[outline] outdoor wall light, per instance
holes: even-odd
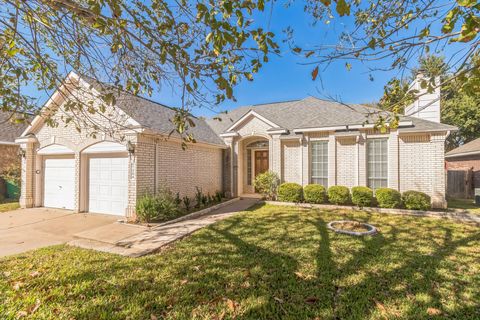
[[[127,144],[127,150],[129,153],[130,154],[134,154],[135,152],[135,145],[130,141],[128,141]]]
[[[19,157],[25,158],[26,156],[26,150],[22,148],[19,148],[18,151],[18,153],[17,153]]]

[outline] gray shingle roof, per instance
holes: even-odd
[[[446,156],[449,157],[466,154],[473,153],[480,153],[480,138],[478,138],[461,146],[446,153]]]
[[[346,105],[313,97],[308,97],[300,100],[248,106],[237,108],[225,114],[217,115],[222,121],[211,119],[207,120],[207,122],[217,134],[223,133],[234,123],[249,111],[253,110],[260,115],[273,122],[280,127],[287,129],[291,131],[296,128],[305,128],[328,127],[362,124],[367,120],[369,114],[369,122],[372,124],[379,115],[387,116],[388,112],[358,104]],[[401,131],[457,130],[452,126],[433,122],[413,117],[401,116],[401,121],[412,121],[413,127],[399,129]]]
[[[25,130],[28,126],[27,120],[20,123],[14,123],[13,121],[16,116],[10,112],[4,112],[0,111],[0,142],[7,142],[11,143],[15,142],[15,139],[21,136],[21,135]]]
[[[176,109],[158,103],[145,98],[121,91],[121,92],[114,89],[116,97],[116,105],[143,127],[150,129],[161,134],[169,134],[176,128],[171,121],[176,113]],[[196,141],[211,144],[223,146],[225,145],[223,141],[204,120],[191,116],[191,119],[196,126],[188,128],[187,133],[192,133]],[[114,88],[106,84],[101,83],[89,77],[81,76],[81,78],[94,87],[98,92],[105,92]],[[179,134],[173,132],[172,136],[179,137]]]

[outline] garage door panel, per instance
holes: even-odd
[[[128,202],[128,158],[124,157],[104,157],[100,158],[90,158],[89,165],[90,170],[89,189],[89,211],[93,212],[120,215],[124,215]]]
[[[74,186],[75,180],[75,159],[46,159],[44,163],[44,206],[47,207],[57,208],[74,209],[74,194],[75,190]]]

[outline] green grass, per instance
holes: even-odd
[[[447,220],[354,212],[325,211],[265,205],[237,215],[199,231],[157,255],[134,259],[63,246],[52,247],[0,260],[0,302],[0,319],[11,319],[26,313],[30,319],[145,319],[187,319],[470,319],[480,319],[480,231],[477,225],[457,223]],[[379,235],[361,238],[333,233],[325,227],[330,220],[352,218],[376,225],[380,231]]]
[[[463,209],[467,211],[472,214],[480,215],[480,207],[475,205],[473,201],[473,199],[448,199],[448,208],[453,209]]]
[[[14,210],[18,209],[20,207],[18,201],[19,200],[15,200],[7,199],[1,202],[0,203],[0,213]]]

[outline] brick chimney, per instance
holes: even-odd
[[[419,73],[411,84],[410,89],[415,89],[418,93],[418,98],[412,104],[405,108],[405,115],[414,117],[435,122],[440,123],[440,78],[435,76],[435,85],[436,87],[432,93],[428,93],[428,88],[422,89],[420,85],[421,81],[426,77],[421,73]]]

